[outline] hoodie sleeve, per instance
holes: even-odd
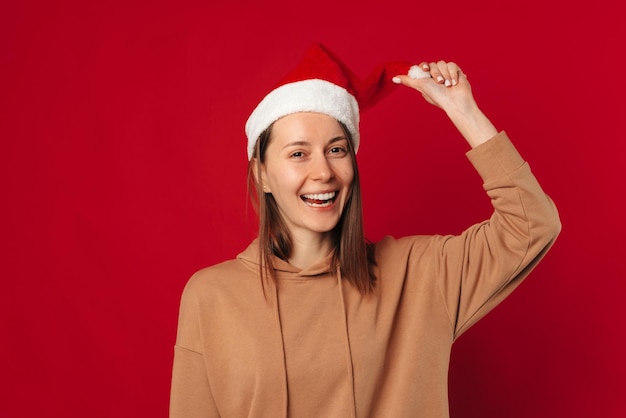
[[[181,299],[177,336],[174,354],[170,400],[170,418],[210,418],[219,416],[211,391],[201,347],[201,337],[199,321],[199,312],[197,299],[194,293],[193,278],[186,286]]]
[[[501,132],[492,139],[468,152],[467,156],[483,180],[483,186],[491,200],[494,210],[490,219],[471,227],[458,236],[441,237],[435,246],[438,272],[439,286],[454,329],[455,339],[492,309],[513,291],[536,265],[551,247],[560,231],[561,226],[557,210],[551,199],[544,193],[529,167],[513,146],[505,133]]]

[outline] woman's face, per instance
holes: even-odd
[[[264,192],[272,194],[293,238],[297,239],[311,233],[323,234],[332,230],[338,223],[350,193],[354,172],[347,139],[339,123],[332,117],[323,114],[307,112],[285,116],[274,123],[269,143],[265,152],[265,161],[261,169]]]

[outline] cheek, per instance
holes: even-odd
[[[351,185],[352,185],[354,178],[354,174],[353,170],[349,170],[346,174],[346,182],[347,182]]]
[[[340,171],[341,173],[341,179],[345,186],[351,186],[354,179],[354,171],[351,164],[345,167],[344,167],[342,171]]]
[[[299,186],[299,176],[293,170],[285,169],[275,171],[273,175],[268,175],[268,181],[273,193],[283,193],[291,191],[297,190]]]

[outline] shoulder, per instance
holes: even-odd
[[[262,291],[262,287],[258,264],[255,263],[258,246],[256,240],[234,259],[227,260],[196,271],[188,280],[184,288],[182,297],[183,301],[194,301],[201,304],[206,303],[213,304],[219,300],[227,300],[254,295]]]
[[[196,299],[204,299],[208,297],[212,298],[232,294],[240,294],[245,293],[247,288],[253,287],[256,288],[259,282],[259,277],[258,272],[250,268],[245,261],[238,259],[231,259],[199,270],[192,275],[187,282],[183,291],[183,296],[192,297]]]
[[[248,271],[249,270],[239,258],[224,261],[201,269],[194,273],[191,278],[198,281],[207,280],[216,280],[217,278],[234,274],[240,274],[244,271]]]
[[[415,235],[397,238],[390,236],[386,236],[382,239],[374,244],[374,252],[377,263],[396,262],[410,258],[420,258],[425,255],[430,256],[435,249],[440,247],[446,239],[446,236],[438,235]]]
[[[427,247],[432,245],[442,236],[436,235],[417,235],[405,236],[397,238],[389,235],[387,235],[373,245],[377,252],[409,251],[415,249]]]

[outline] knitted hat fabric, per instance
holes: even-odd
[[[397,85],[391,81],[393,77],[400,74],[409,74],[409,68],[414,74],[417,68],[406,62],[389,62],[378,67],[366,78],[361,80],[334,54],[321,44],[314,44],[308,49],[299,65],[286,75],[273,90],[268,93],[257,106],[247,120],[245,130],[248,141],[247,151],[249,160],[253,157],[255,145],[262,132],[278,119],[291,114],[301,112],[314,112],[328,115],[345,124],[351,134],[355,151],[359,149],[360,141],[359,126],[360,112],[372,106],[392,91]]]

